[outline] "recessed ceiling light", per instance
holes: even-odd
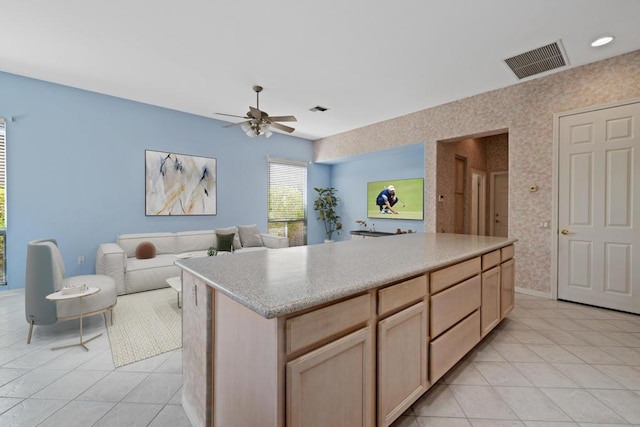
[[[592,48],[593,47],[598,47],[603,46],[610,43],[614,40],[614,36],[602,36],[597,39],[591,43]]]

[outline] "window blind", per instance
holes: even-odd
[[[5,146],[5,120],[2,118],[0,118],[0,187],[5,187],[5,180],[6,170],[5,163],[6,165]]]
[[[287,221],[302,220],[306,218],[307,186],[307,169],[304,163],[289,162],[282,160],[277,160],[269,159],[269,166],[268,189],[268,221]]]

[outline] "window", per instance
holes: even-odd
[[[300,246],[306,244],[306,229],[307,171],[305,163],[297,162],[279,159],[269,159],[268,178],[268,234],[288,237],[290,246]]]
[[[5,263],[6,255],[6,249],[5,244],[6,240],[5,207],[5,120],[0,117],[0,285],[6,285],[6,267]]]

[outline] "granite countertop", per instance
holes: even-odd
[[[433,233],[415,233],[389,236],[383,239],[364,239],[236,254],[225,256],[184,259],[176,261],[176,265],[206,281],[209,285],[266,318],[275,318],[361,292],[389,283],[418,275],[514,243],[516,239],[496,237]]]

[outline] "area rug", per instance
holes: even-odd
[[[111,347],[113,362],[116,367],[122,366],[170,351],[182,347],[182,326],[181,311],[177,306],[177,300],[176,291],[170,288],[162,289],[119,296],[114,311],[114,323],[112,327],[107,321],[107,329]]]

